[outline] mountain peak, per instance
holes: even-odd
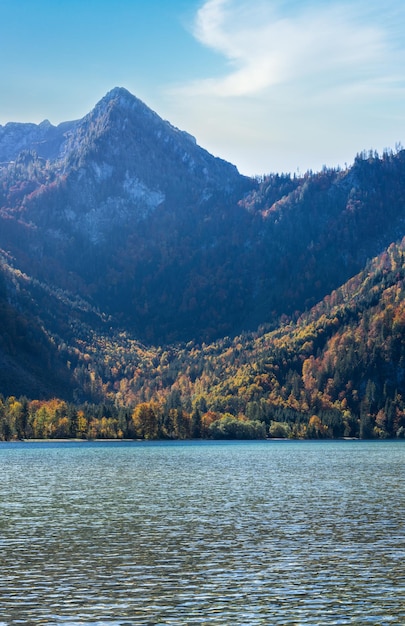
[[[96,111],[100,109],[115,107],[117,106],[123,109],[133,109],[140,108],[146,111],[151,111],[142,101],[132,94],[126,89],[122,87],[116,87],[111,90],[96,104],[95,109]]]
[[[122,87],[117,86],[112,89],[105,95],[104,99],[111,100],[118,98],[116,97],[133,99],[136,97],[126,89]]]
[[[188,133],[177,128],[162,118],[143,102],[123,87],[115,87],[106,94],[95,106],[92,111],[80,121],[76,134],[72,136],[67,147],[67,152],[79,155],[81,164],[84,164],[82,157],[88,154],[102,154],[104,161],[109,160],[112,166],[116,167],[118,154],[120,163],[126,163],[126,167],[137,179],[145,176],[148,180],[148,186],[156,180],[155,172],[163,167],[171,187],[174,180],[179,177],[182,170],[186,177],[191,173],[198,176],[202,184],[222,188],[226,179],[243,179],[235,166],[213,156],[198,146],[195,138]]]

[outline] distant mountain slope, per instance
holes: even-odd
[[[347,170],[328,170],[293,180],[289,177],[275,175],[264,179],[260,186],[242,201],[261,224],[255,240],[257,255],[262,261],[255,266],[256,293],[262,294],[256,300],[256,323],[271,319],[271,312],[292,314],[310,307],[362,269],[367,260],[377,255],[392,242],[400,240],[405,233],[405,150],[396,154],[386,153],[382,156],[362,154],[357,156],[353,165]]]

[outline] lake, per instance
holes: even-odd
[[[264,441],[260,442],[226,442],[0,443],[0,625],[127,626],[134,625],[313,625],[352,624],[405,625],[405,536],[404,441]]]

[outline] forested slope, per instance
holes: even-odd
[[[285,322],[271,332],[244,333],[232,339],[228,337],[209,344],[174,345],[168,348],[146,348],[124,333],[109,338],[94,333],[89,345],[82,341],[83,353],[76,348],[78,368],[74,375],[83,376],[83,363],[87,364],[87,384],[105,400],[97,406],[86,404],[79,409],[80,429],[77,420],[77,409],[57,401],[26,404],[28,431],[19,435],[51,436],[166,437],[274,436],[305,437],[400,437],[405,435],[405,240],[398,244],[393,244],[362,271],[294,322]],[[35,426],[39,408],[42,412],[41,429]],[[5,402],[4,425],[8,410]]]

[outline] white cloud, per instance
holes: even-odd
[[[312,80],[316,89],[316,81],[323,82],[331,79],[331,72],[336,83],[375,80],[387,50],[383,31],[376,25],[363,23],[356,13],[356,4],[345,5],[339,4],[331,5],[304,3],[299,10],[286,12],[282,8],[287,3],[247,0],[207,0],[197,13],[193,34],[199,42],[223,56],[230,68],[223,76],[197,80],[181,88],[182,92],[189,95],[208,95],[224,97],[256,95],[276,85],[297,81]]]
[[[348,4],[335,0],[205,0],[196,15],[192,32],[197,41],[218,57],[217,67],[200,74],[192,81],[166,92],[171,101],[170,119],[193,134],[207,150],[236,164],[243,173],[318,169],[325,164],[333,166],[351,161],[355,154],[363,149],[393,147],[398,140],[404,143],[405,105],[405,42],[403,37],[405,18],[405,6],[401,0],[386,0],[383,6],[379,0],[351,0]]]

